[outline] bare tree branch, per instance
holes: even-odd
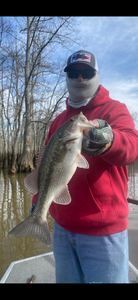
[[[4,16],[0,23],[0,38],[1,42],[0,53],[0,161],[2,152],[8,159],[12,173],[19,171],[22,164],[24,170],[32,170],[34,158],[37,150],[45,140],[50,125],[54,118],[62,109],[67,92],[63,70],[64,61],[56,59],[57,47],[62,47],[71,48],[76,40],[74,27],[72,22],[73,18],[69,17],[49,17],[31,16],[33,17],[9,18]],[[26,153],[23,163],[21,161],[22,153]],[[30,22],[27,24],[27,18],[30,18]],[[21,37],[24,32],[24,38]]]

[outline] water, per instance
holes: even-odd
[[[10,238],[7,233],[12,229],[24,219],[29,215],[29,211],[31,206],[31,201],[32,197],[29,192],[26,191],[24,187],[24,180],[27,174],[16,174],[14,175],[10,174],[5,170],[0,169],[0,278],[1,278],[12,261],[14,261],[41,254],[52,251],[52,246],[48,247],[32,237],[28,237],[20,238],[22,237]],[[129,177],[128,189],[129,187],[128,197],[134,199],[138,200],[138,161],[128,167]],[[48,221],[49,227],[51,232],[53,232],[53,220],[49,214],[48,217]],[[128,204],[130,209],[138,209],[138,206],[132,204]]]
[[[29,211],[32,204],[31,203],[32,197],[29,192],[26,191],[24,187],[24,180],[27,174],[19,173],[15,175],[10,174],[5,170],[0,169],[0,280],[1,278],[12,261],[14,261],[33,256],[41,254],[52,251],[52,247],[48,247],[40,242],[36,239],[32,237],[22,237],[10,238],[7,233],[12,229],[24,219],[29,215]],[[49,228],[52,233],[53,230],[53,220],[49,214],[48,219]]]
[[[129,177],[128,188],[128,197],[133,199],[138,200],[138,159],[136,162],[128,166],[128,173]]]

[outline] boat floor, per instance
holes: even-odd
[[[35,275],[35,279],[34,283],[55,283],[55,262],[53,252],[48,253],[12,262],[2,278],[0,282],[1,283],[28,283],[32,275]],[[135,210],[131,209],[129,215],[128,219],[129,227],[128,225],[129,245],[129,260],[130,258],[129,267],[129,282],[132,283],[138,283],[138,269],[137,271],[138,265],[138,210]],[[132,208],[134,207],[133,205]]]
[[[1,280],[1,283],[28,283],[33,274],[34,276],[35,274],[35,283],[55,283],[55,262],[53,254],[53,252],[49,252],[49,253],[44,254],[13,262],[12,262],[7,270]]]
[[[21,260],[16,261],[11,263],[1,280],[1,283],[29,283],[30,280],[33,274],[35,277],[34,283],[55,283],[55,262],[53,252],[49,252],[51,253],[48,253],[36,256]],[[138,271],[129,261],[129,279],[130,283],[138,283]]]

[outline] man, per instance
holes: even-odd
[[[65,70],[69,96],[66,101],[67,108],[55,119],[51,125],[46,141],[46,145],[50,138],[57,128],[74,115],[78,114],[82,111],[88,120],[92,120],[98,128],[85,130],[82,146],[83,155],[85,156],[89,164],[89,170],[78,168],[68,185],[72,200],[70,204],[65,206],[57,204],[53,202],[49,209],[51,215],[54,219],[53,249],[56,267],[56,283],[63,283],[127,283],[128,281],[128,234],[127,230],[128,222],[127,218],[129,211],[127,201],[128,182],[127,165],[138,159],[138,133],[135,128],[133,120],[125,105],[110,98],[109,93],[102,85],[99,85],[99,76],[96,58],[93,54],[87,51],[81,50],[69,56]],[[37,198],[36,194],[31,201],[35,203]]]

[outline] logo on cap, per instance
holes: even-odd
[[[84,53],[80,52],[82,53],[77,53],[72,55],[71,58],[71,63],[74,62],[79,61],[83,61],[90,62],[91,56],[91,55],[87,53]]]

